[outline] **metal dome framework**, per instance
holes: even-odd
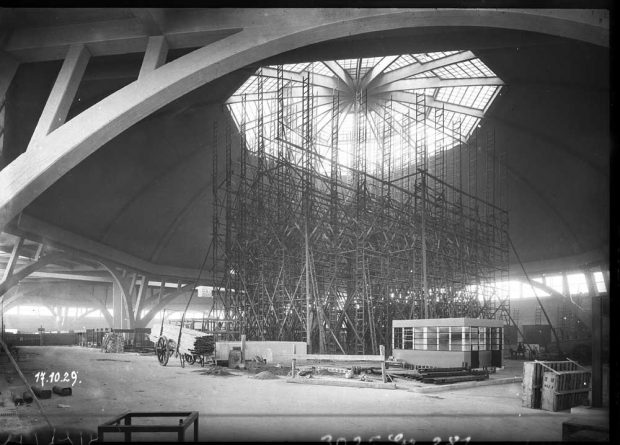
[[[501,90],[503,81],[469,50],[463,50],[353,59],[348,59],[269,66],[261,68],[244,83],[227,102],[238,128],[243,120],[246,140],[249,146],[254,146],[257,135],[259,107],[263,107],[262,117],[263,133],[269,136],[265,140],[265,151],[275,154],[277,142],[272,136],[277,133],[278,118],[283,118],[287,141],[301,146],[303,137],[300,127],[293,124],[302,108],[304,82],[308,83],[313,100],[312,118],[315,128],[315,143],[319,155],[327,156],[332,136],[331,126],[333,98],[338,97],[340,122],[337,136],[341,162],[348,166],[353,166],[355,134],[361,112],[369,127],[366,141],[366,166],[369,172],[377,173],[381,159],[381,144],[388,143],[394,160],[405,159],[409,162],[415,162],[410,156],[411,141],[425,140],[429,155],[467,140]],[[391,127],[391,140],[387,141],[381,130],[387,118]],[[286,105],[278,117],[278,100],[283,100]],[[282,84],[278,83],[278,70],[282,70]],[[262,104],[258,104],[260,93]]]

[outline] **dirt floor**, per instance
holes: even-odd
[[[167,367],[160,366],[155,356],[132,353],[103,353],[96,349],[77,347],[20,347],[19,366],[31,383],[35,384],[35,373],[42,371],[59,374],[78,372],[72,396],[64,397],[54,394],[51,399],[41,400],[45,412],[59,433],[71,429],[84,432],[83,438],[95,438],[98,425],[125,411],[199,411],[199,441],[325,441],[367,441],[380,435],[380,440],[433,441],[439,438],[442,443],[469,438],[473,441],[560,441],[562,422],[571,416],[568,412],[555,413],[521,407],[521,383],[471,388],[421,395],[407,390],[411,384],[402,384],[395,390],[306,385],[286,383],[286,369],[266,367],[214,373],[197,365],[181,368],[179,360],[172,357]],[[18,435],[46,425],[35,404],[18,406],[16,415],[7,414],[7,408],[0,408],[0,443],[4,442],[9,434]],[[5,356],[0,361],[0,400],[12,389],[23,385]],[[177,440],[173,433],[144,433],[134,435],[133,440]],[[520,376],[523,362],[507,362],[507,367],[493,377]],[[261,380],[250,378],[267,369],[273,371],[277,378]],[[106,435],[106,441],[123,439],[123,434]],[[186,432],[186,440],[192,440],[192,428]],[[50,390],[54,383],[45,382],[44,387]]]

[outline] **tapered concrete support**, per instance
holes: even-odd
[[[15,266],[19,257],[19,251],[23,244],[24,238],[19,237],[15,243],[12,250],[11,255],[3,273],[2,280],[1,278],[0,282],[4,282],[13,274]]]
[[[168,51],[168,45],[164,36],[156,36],[149,38],[143,62],[139,73],[138,80],[142,79],[147,74],[162,66],[165,62]]]
[[[147,313],[140,320],[136,320],[136,327],[146,327],[147,324],[150,323],[157,313],[164,309],[170,303],[180,296],[192,291],[193,284],[187,284],[179,288],[178,289],[167,294],[160,294],[165,290],[162,288],[159,294],[153,299],[158,301],[153,305]]]
[[[84,45],[74,45],[69,48],[68,52],[38,123],[28,146],[27,150],[40,143],[42,139],[54,130],[64,124],[68,113],[87,65],[90,54]]]
[[[23,279],[32,273],[40,269],[46,265],[52,263],[56,260],[62,259],[65,255],[53,253],[55,254],[49,254],[30,264],[21,268],[10,275],[6,280],[0,281],[0,301],[4,294]]]
[[[125,323],[123,321],[123,309],[124,304],[123,297],[123,293],[121,288],[119,284],[115,280],[112,287],[113,297],[113,329],[123,329]]]
[[[107,269],[113,279],[114,288],[114,324],[117,325],[117,313],[122,313],[123,326],[129,329],[133,329],[135,325],[133,302],[134,290],[138,274],[134,273],[127,278],[124,271],[122,275],[112,264],[108,264],[107,262],[99,261],[102,266]],[[117,302],[117,294],[120,299]]]
[[[114,321],[113,316],[109,313],[107,308],[102,301],[93,296],[89,298],[95,303],[95,310],[99,309],[102,315],[105,319],[109,327],[112,328],[114,327]],[[88,295],[87,298],[89,297]]]
[[[190,291],[193,287],[193,283],[182,286],[176,290],[162,296],[161,292],[165,291],[165,287],[162,286],[158,295],[152,298],[152,301],[146,300],[149,276],[141,276],[141,284],[137,292],[133,292],[136,286],[138,279],[138,275],[134,273],[124,277],[110,264],[103,262],[99,262],[111,273],[113,280],[113,311],[114,325],[116,329],[119,322],[116,320],[123,320],[123,327],[130,329],[146,327],[158,312],[162,310],[165,306],[181,295]],[[157,301],[143,317],[140,317],[140,313],[148,304],[152,304]],[[135,296],[136,304],[134,305],[133,300]]]
[[[141,277],[141,281],[137,296],[137,298],[134,310],[134,320],[140,320],[140,313],[143,307],[146,298],[146,294],[148,287],[148,277],[144,275]]]

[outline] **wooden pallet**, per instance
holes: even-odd
[[[557,371],[574,371],[578,369],[579,365],[572,361],[533,361],[529,362],[524,362],[524,366],[522,388],[522,406],[528,408],[541,409],[541,393],[543,382],[543,374],[551,369]]]
[[[591,385],[591,371],[578,370],[576,371],[567,371],[545,372],[543,377],[542,398],[541,406],[543,410],[552,411],[556,411],[568,409],[572,407],[581,405],[587,402]]]

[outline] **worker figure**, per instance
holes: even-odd
[[[519,342],[517,348],[517,359],[520,355],[520,357],[524,358],[524,354],[525,350],[524,346],[522,342]]]

